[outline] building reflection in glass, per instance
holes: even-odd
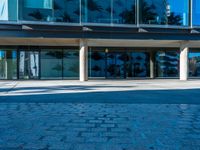
[[[189,76],[192,77],[200,77],[200,52],[190,52],[189,55]]]
[[[157,51],[155,58],[156,56],[156,77],[178,77],[179,75],[179,60],[180,54],[178,52],[174,51],[159,51],[158,53]]]
[[[22,79],[38,79],[39,77],[39,52],[37,51],[20,51],[19,56],[19,78]]]
[[[12,49],[0,49],[0,79],[17,79],[17,51]]]
[[[149,61],[150,61],[149,57],[149,53],[145,52],[131,52],[115,51],[111,51],[113,50],[105,52],[106,51],[90,51],[89,58],[89,77],[95,77],[114,78],[123,78],[142,77],[149,77]]]

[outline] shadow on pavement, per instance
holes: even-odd
[[[77,92],[75,93],[66,93],[46,94],[40,93],[36,95],[32,94],[33,95],[26,95],[4,96],[0,96],[0,103],[10,102],[11,103],[19,102],[32,103],[86,103],[120,103],[153,104],[200,104],[200,89],[181,89],[177,90],[140,90],[118,91],[108,91],[100,92],[84,91],[84,93]],[[30,91],[33,92],[34,94],[34,91]]]

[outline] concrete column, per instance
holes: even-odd
[[[180,80],[186,81],[188,78],[189,71],[188,62],[188,56],[189,50],[188,46],[181,46],[180,51]]]
[[[80,73],[79,71],[80,77],[80,81],[87,81],[88,79],[88,48],[87,41],[85,40],[80,40],[80,48],[79,57],[80,67],[79,65],[80,69]]]
[[[153,54],[155,54],[152,50],[150,53],[150,78],[153,79],[155,78],[154,65],[155,59],[155,55]]]

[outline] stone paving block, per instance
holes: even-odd
[[[104,123],[100,125],[102,127],[109,128],[113,128],[117,125],[113,124],[104,124]]]

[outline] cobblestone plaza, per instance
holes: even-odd
[[[77,81],[65,82],[67,81],[36,81],[31,84],[31,81],[0,81],[0,149],[5,150],[19,150],[23,149],[32,150],[88,150],[155,150],[200,150],[200,103],[199,99],[200,93],[198,88],[200,84],[199,80],[191,80],[186,82],[174,80],[136,80],[132,82],[126,80],[116,81],[92,81],[81,83]]]

